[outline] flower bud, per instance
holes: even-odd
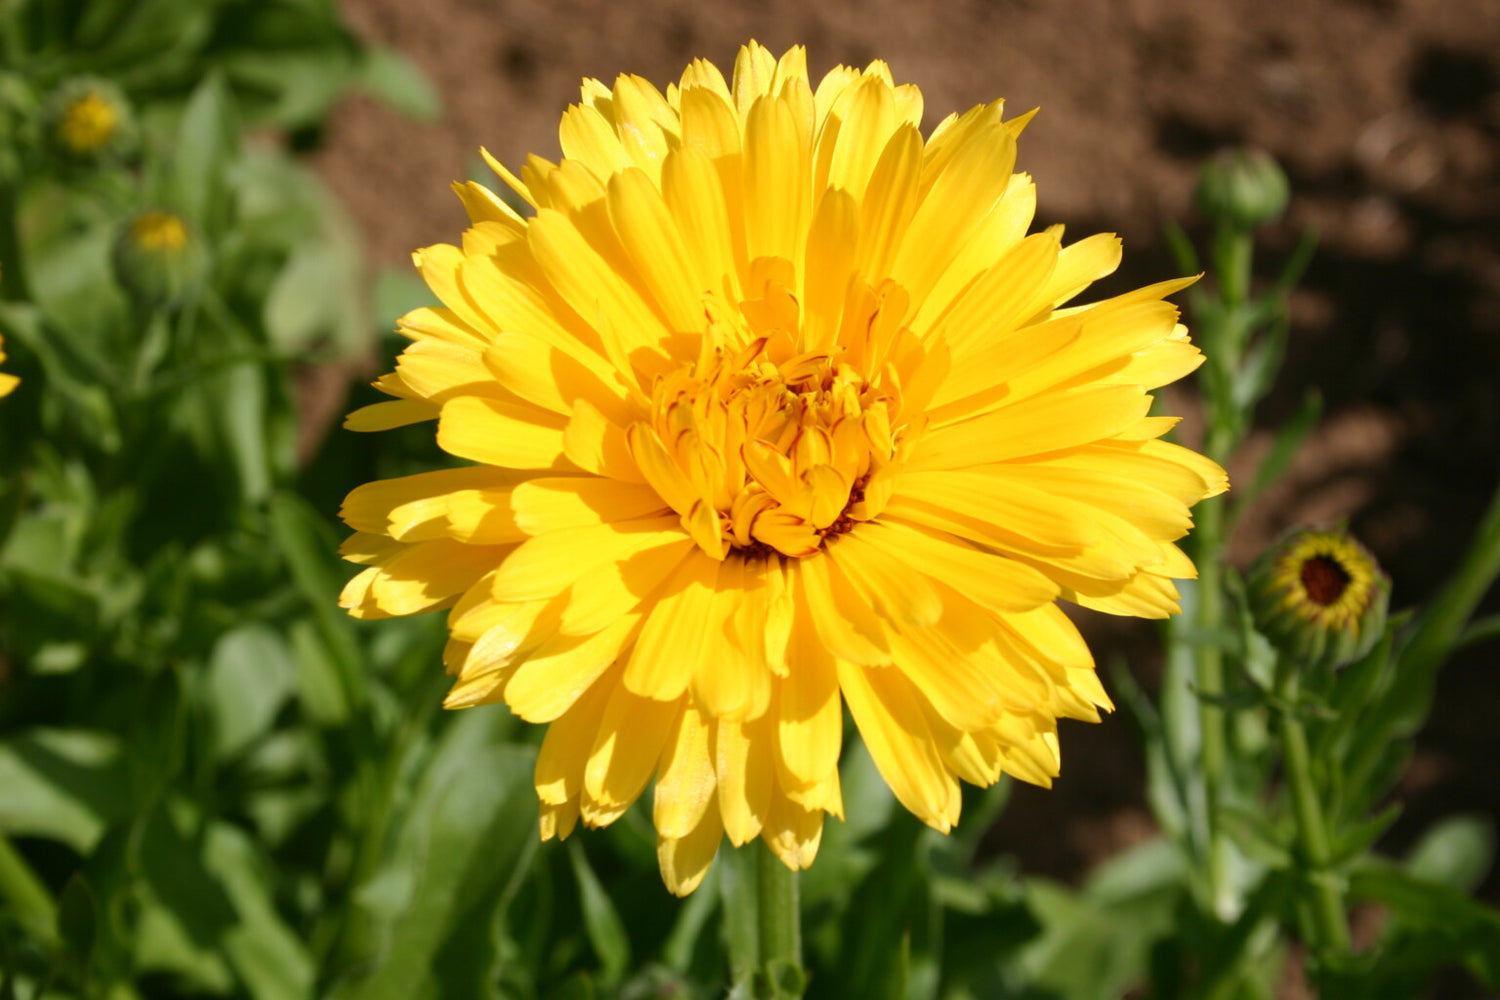
[[[1195,196],[1200,211],[1216,222],[1226,222],[1238,228],[1248,230],[1275,220],[1284,213],[1289,199],[1289,184],[1285,173],[1270,155],[1259,149],[1221,151],[1205,164],[1200,173]]]
[[[136,136],[134,117],[129,103],[119,88],[109,81],[93,77],[76,77],[63,82],[49,96],[43,110],[44,133],[49,146],[66,161],[81,165],[93,165],[121,158],[134,147]]]
[[[1306,669],[1337,668],[1362,657],[1374,644],[1385,629],[1390,583],[1371,553],[1345,531],[1312,531],[1300,529],[1288,535],[1261,556],[1251,568],[1248,578],[1249,599],[1255,626],[1284,657]]]
[[[133,299],[148,305],[168,305],[177,303],[204,278],[207,262],[202,242],[180,216],[167,211],[147,211],[134,216],[127,224],[114,245],[112,259],[117,280]]]

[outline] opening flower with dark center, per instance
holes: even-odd
[[[1341,666],[1363,655],[1383,632],[1390,585],[1371,553],[1345,531],[1295,531],[1261,556],[1248,575],[1250,595],[1256,626],[1281,652],[1303,667]]]
[[[775,57],[754,42],[740,50],[731,81],[700,60],[663,93],[636,76],[588,82],[561,122],[561,162],[532,157],[518,176],[490,161],[525,213],[473,181],[455,186],[473,222],[461,244],[419,250],[415,264],[443,305],[409,312],[398,327],[412,342],[377,386],[395,398],[351,413],[348,426],[368,432],[436,418],[438,446],[467,465],[359,486],[345,501],[346,557],[367,567],[344,590],[342,605],[365,619],[449,609],[450,708],[499,702],[548,729],[535,770],[544,838],[615,821],[652,781],[661,872],[674,893],[698,885],[725,834],[737,845],[760,836],[794,870],[813,862],[825,814],[843,815],[838,769],[845,707],[898,800],[943,832],[959,821],[959,779],[988,786],[1005,773],[1046,786],[1059,771],[1058,718],[1096,719],[1109,704],[1088,650],[1057,599],[1115,614],[1164,617],[1178,610],[1174,581],[1196,573],[1176,543],[1191,527],[1190,506],[1228,486],[1219,466],[1161,438],[1176,420],[1148,415],[1153,389],[1190,373],[1202,360],[1165,297],[1193,280],[1168,281],[1084,306],[1068,303],[1119,264],[1119,240],[1104,234],[1064,245],[1060,227],[1029,234],[1036,194],[1029,176],[1014,172],[1017,139],[1031,115],[1004,120],[1000,101],[947,117],[924,139],[922,95],[879,62],[809,78],[802,48]]]

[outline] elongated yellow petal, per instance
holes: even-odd
[[[487,464],[517,469],[544,469],[565,467],[567,463],[563,455],[563,420],[537,409],[500,400],[470,396],[461,396],[444,403],[438,431],[438,443],[446,451],[456,456]]]
[[[516,670],[506,685],[505,700],[515,713],[530,722],[551,722],[572,706],[583,692],[593,685],[615,660],[621,648],[633,634],[639,622],[639,615],[624,616],[598,633],[581,637],[558,634],[535,650]]]
[[[701,820],[691,833],[679,838],[658,837],[658,859],[664,882],[669,891],[678,896],[686,896],[698,887],[707,873],[723,837],[723,826],[719,814],[717,801],[711,800]]]
[[[925,823],[946,834],[958,820],[961,804],[958,785],[941,758],[919,705],[921,697],[897,671],[883,668],[867,669],[840,661],[838,668],[841,689],[857,726],[879,771],[903,805]]]

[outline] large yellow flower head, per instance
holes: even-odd
[[[415,263],[444,306],[410,312],[399,327],[413,342],[377,386],[397,398],[352,413],[348,426],[370,431],[436,418],[439,447],[470,465],[360,486],[346,500],[347,558],[367,565],[341,599],[355,616],[371,618],[449,608],[450,707],[502,702],[528,721],[550,724],[535,770],[544,838],[615,821],[652,781],[662,875],[674,893],[694,889],[726,834],[737,845],[759,836],[794,870],[814,860],[825,814],[842,815],[838,770],[845,705],[898,800],[943,832],[960,819],[959,779],[987,786],[1004,773],[1045,785],[1058,773],[1057,718],[1095,719],[1109,703],[1085,646],[1057,599],[1113,613],[1160,617],[1177,610],[1173,580],[1195,572],[1174,542],[1190,529],[1189,505],[1226,488],[1218,466],[1160,438],[1175,420],[1147,415],[1152,389],[1189,373],[1201,360],[1164,296],[1189,283],[1175,280],[1080,308],[1062,306],[1119,262],[1118,240],[1100,235],[1063,247],[1059,228],[1027,236],[1035,204],[1031,178],[1011,172],[1025,116],[1003,121],[1000,101],[948,117],[923,141],[921,92],[894,84],[886,64],[834,69],[813,86],[801,47],[776,57],[752,42],[738,53],[731,84],[700,60],[663,94],[639,77],[587,82],[561,121],[561,163],[531,157],[519,176],[490,164],[535,213],[524,218],[474,182],[456,186],[473,222],[461,245],[420,250]]]

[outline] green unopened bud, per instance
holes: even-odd
[[[1251,568],[1247,582],[1254,625],[1286,659],[1306,669],[1337,668],[1362,657],[1385,630],[1390,584],[1371,553],[1345,531],[1311,531],[1298,529],[1265,552]]]
[[[145,305],[174,305],[202,281],[206,272],[207,260],[201,241],[184,219],[174,213],[162,211],[147,211],[137,215],[128,222],[114,245],[113,262],[117,280],[130,296]]]
[[[1289,198],[1289,182],[1282,169],[1272,157],[1263,151],[1252,150],[1227,150],[1217,154],[1204,165],[1200,173],[1195,196],[1199,210],[1215,222],[1226,222],[1238,228],[1249,230],[1279,218],[1285,211]]]
[[[134,117],[129,103],[119,88],[109,81],[92,77],[77,77],[64,82],[48,97],[43,110],[43,125],[47,143],[63,160],[76,164],[92,165],[122,158],[134,148],[136,137]]]

